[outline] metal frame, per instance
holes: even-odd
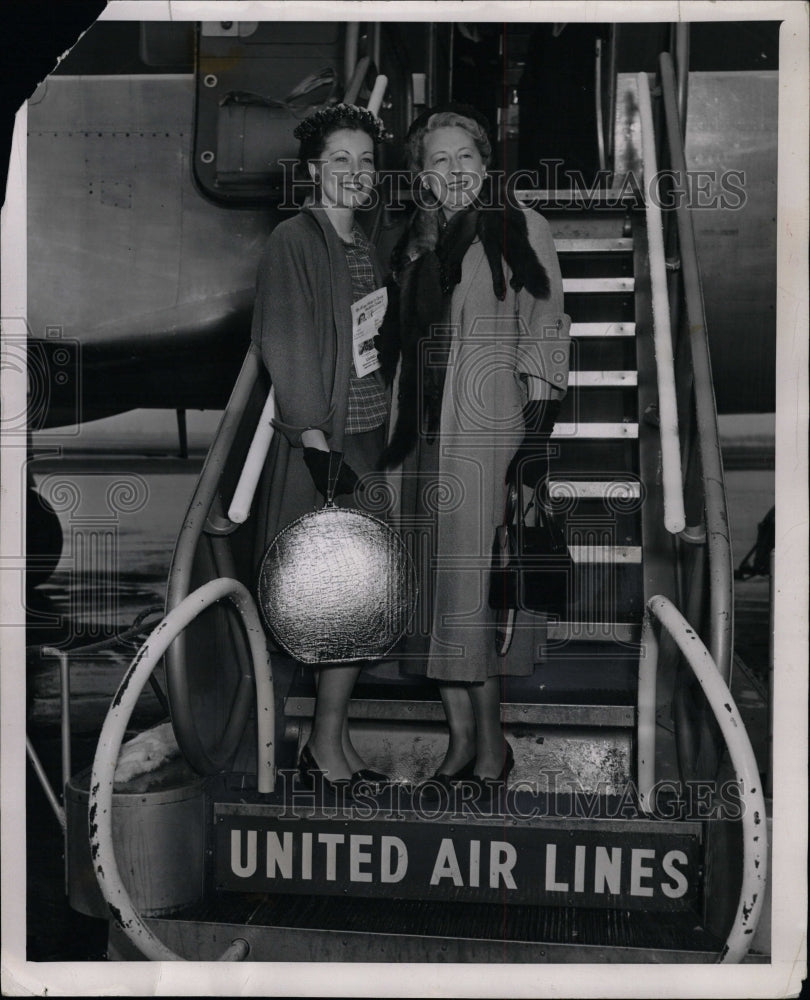
[[[699,454],[709,562],[709,646],[713,659],[726,683],[730,681],[733,643],[733,565],[729,535],[727,505],[717,423],[715,399],[695,235],[686,186],[686,165],[680,116],[677,105],[677,87],[671,56],[662,52],[659,62],[670,160],[682,197],[677,200],[676,215],[686,321],[691,364],[688,373],[679,372],[678,396],[688,395],[690,386],[684,383],[685,377],[691,377],[694,387],[696,423],[692,431]],[[682,541],[694,543],[695,538],[681,534]]]
[[[763,910],[768,873],[768,842],[766,806],[756,758],[743,722],[724,679],[709,652],[683,616],[667,598],[659,595],[648,600],[644,622],[643,643],[645,650],[639,661],[638,718],[638,783],[640,804],[649,812],[649,795],[655,783],[656,699],[656,681],[659,647],[655,626],[659,625],[675,641],[701,686],[725,739],[740,789],[743,836],[743,875],[735,918],[719,960],[724,963],[740,962],[749,949]]]
[[[257,347],[250,347],[204,465],[181,528],[173,556],[167,587],[166,608],[172,610],[189,594],[194,553],[211,518],[211,511],[218,494],[219,482],[261,369],[261,361]],[[232,758],[242,734],[252,701],[247,695],[252,688],[252,679],[242,676],[226,732],[216,753],[206,751],[199,737],[188,701],[188,668],[184,638],[181,633],[166,651],[165,661],[167,689],[170,701],[172,722],[181,751],[194,769],[202,774],[218,773]],[[225,534],[239,526],[214,515],[215,526]]]
[[[168,647],[190,622],[212,604],[224,598],[230,598],[242,618],[249,639],[256,687],[257,717],[258,790],[264,794],[271,792],[275,782],[275,729],[273,685],[269,656],[257,608],[248,590],[237,580],[221,578],[210,581],[190,594],[168,614],[140,650],[122,679],[102,727],[91,773],[88,817],[91,853],[100,890],[110,911],[135,946],[148,958],[155,960],[177,960],[182,959],[154,935],[143,921],[122,881],[116,860],[112,831],[113,795],[116,763],[127,725],[136,702],[156,663]],[[249,948],[244,939],[236,938],[227,948],[219,960],[236,961],[246,958]]]

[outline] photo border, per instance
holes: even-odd
[[[772,962],[768,965],[706,966],[674,966],[413,964],[249,963],[245,966],[193,962],[193,969],[178,963],[30,963],[25,961],[25,810],[17,806],[25,788],[25,629],[2,626],[0,785],[2,793],[3,994],[107,995],[406,996],[508,997],[554,996],[765,997],[797,994],[806,959],[807,677],[807,628],[808,224],[808,7],[801,1],[745,2],[573,2],[539,5],[516,2],[471,4],[394,2],[374,5],[375,20],[423,20],[652,21],[781,20],[777,240],[778,279],[776,369],[776,513],[774,659],[780,666],[774,687]],[[222,20],[287,20],[368,18],[369,2],[162,2],[158,0],[112,0],[99,20]],[[26,105],[18,113],[3,216],[2,318],[4,336],[25,334],[27,283],[25,245]],[[23,498],[4,486],[0,535],[0,605],[4,623],[17,604],[24,533]],[[5,441],[0,453],[0,482],[19,483],[26,448]],[[25,378],[3,367],[1,382],[4,413],[24,402]]]

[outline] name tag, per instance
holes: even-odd
[[[357,376],[362,377],[379,369],[380,365],[377,351],[374,345],[374,338],[384,318],[388,302],[387,288],[379,288],[351,305],[353,341],[353,359]]]

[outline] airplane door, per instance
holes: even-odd
[[[333,21],[269,22],[221,22],[202,22],[198,29],[194,157],[194,175],[205,194],[219,201],[239,201],[282,196],[286,183],[291,182],[291,161],[296,157],[298,145],[292,134],[297,121],[312,113],[319,106],[342,96],[345,86],[347,24]]]

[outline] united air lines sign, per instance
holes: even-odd
[[[222,890],[460,900],[654,909],[681,909],[695,901],[700,856],[698,832],[676,832],[646,824],[638,830],[607,823],[604,829],[565,829],[561,824],[538,827],[501,825],[493,826],[416,822],[403,823],[289,819],[224,813],[215,816],[215,885]]]

